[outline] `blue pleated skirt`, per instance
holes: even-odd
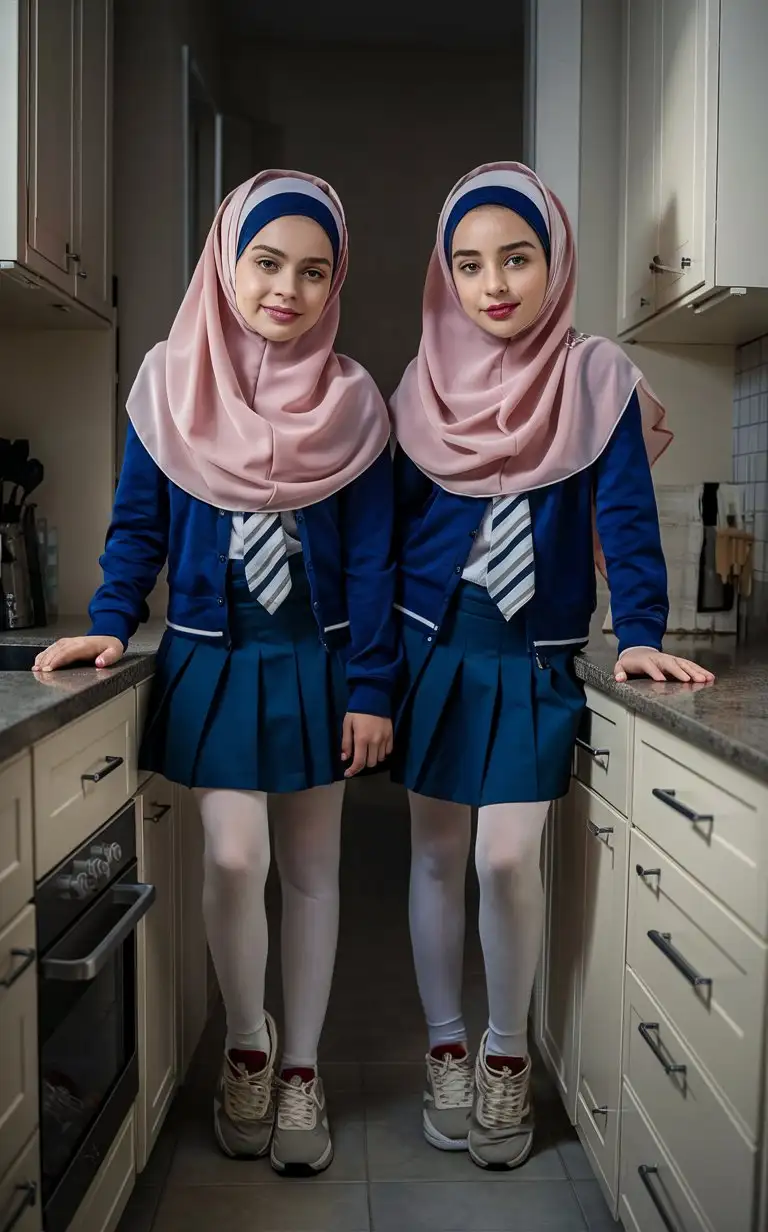
[[[341,740],[347,693],[343,662],[338,652],[324,650],[312,611],[309,586],[300,556],[291,558],[292,591],[274,615],[270,615],[248,591],[242,562],[231,562],[228,571],[229,647],[221,639],[201,641],[167,629],[159,649],[147,724],[140,751],[139,766],[188,787],[220,788],[285,793],[327,784],[342,779]]]
[[[393,780],[422,795],[477,807],[500,803],[548,801],[567,793],[574,745],[585,703],[584,689],[575,674],[573,648],[549,648],[537,659],[528,646],[523,612],[506,622],[486,590],[475,584],[462,581],[435,644],[428,643],[422,633],[405,625],[403,634],[407,678],[404,698],[398,713],[391,770]]]

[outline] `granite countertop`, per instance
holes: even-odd
[[[577,658],[577,673],[585,683],[615,698],[621,704],[701,748],[768,782],[768,640],[738,645],[733,637],[669,637],[664,644],[667,650],[698,661],[716,674],[716,683],[710,686],[684,685],[670,682],[661,684],[646,680],[617,684],[612,674],[616,655],[616,638],[602,634],[600,620],[595,621],[587,650]],[[140,628],[120,663],[111,669],[77,668],[39,677],[30,672],[0,672],[0,762],[152,675],[155,655],[165,623],[155,620]],[[47,645],[58,637],[75,636],[82,631],[83,621],[74,618],[59,621],[46,629],[0,634],[0,644]]]
[[[142,627],[130,644],[126,654],[116,666],[107,669],[75,668],[39,676],[29,671],[0,671],[0,764],[49,734],[151,676],[154,668],[154,655],[162,636],[164,623],[153,621]],[[0,645],[46,645],[61,637],[76,636],[82,633],[84,622],[75,618],[59,620],[45,629],[0,633]]]
[[[665,641],[665,650],[700,663],[716,675],[713,685],[686,685],[672,682],[658,683],[645,679],[618,685],[613,676],[616,653],[616,638],[603,634],[596,621],[586,652],[577,658],[577,673],[585,683],[611,696],[631,710],[704,750],[768,782],[768,643],[763,639],[739,645],[734,637],[723,635],[709,637],[669,636]]]

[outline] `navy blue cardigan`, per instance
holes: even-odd
[[[591,467],[567,479],[529,493],[535,553],[536,592],[525,610],[530,648],[572,644],[575,649],[587,642],[596,598],[592,519],[594,506],[599,536],[606,560],[614,626],[621,651],[633,646],[661,647],[668,615],[667,579],[654,492],[642,432],[641,414],[637,396],[633,394],[604,452]],[[399,449],[395,456],[396,535],[399,566],[397,607],[410,625],[423,631],[426,641],[434,641],[461,576],[487,506],[487,500],[448,493],[429,480]]]
[[[168,625],[184,635],[196,639],[229,641],[226,577],[232,516],[185,493],[161,472],[129,425],[123,464],[105,549],[100,561],[105,578],[90,604],[91,634],[116,636],[125,645],[149,614],[146,601],[167,559],[169,588]],[[393,609],[395,570],[392,554],[393,504],[391,456],[386,448],[373,465],[341,492],[297,512],[296,518],[320,641],[327,648],[342,648],[350,691],[349,710],[388,717],[400,659]]]

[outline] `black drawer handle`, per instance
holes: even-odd
[[[671,933],[662,933],[657,930],[649,930],[647,935],[651,941],[670,961],[693,987],[712,986],[712,979],[699,974],[683,955],[671,943]]]
[[[639,877],[646,879],[650,877],[661,877],[661,869],[657,868],[645,869],[640,863],[636,863],[636,872]]]
[[[599,827],[595,823],[588,819],[586,824],[590,834],[598,839],[602,839],[606,836],[614,833],[614,827],[612,826]]]
[[[664,1070],[667,1075],[674,1074],[686,1075],[687,1069],[686,1065],[669,1062],[666,1058],[658,1041],[650,1033],[659,1031],[659,1023],[651,1022],[641,1022],[638,1027],[639,1033],[650,1049]]]
[[[18,1224],[26,1210],[35,1206],[37,1201],[37,1187],[36,1182],[22,1182],[15,1186],[15,1192],[20,1193],[20,1199],[16,1208],[11,1214],[7,1222],[3,1225],[2,1232],[10,1232]]]
[[[596,761],[604,759],[607,762],[610,756],[610,750],[592,747],[589,743],[582,739],[577,737],[576,741],[576,745]]]
[[[692,823],[711,823],[715,820],[713,814],[699,814],[678,798],[675,790],[654,788],[651,794],[667,806],[680,814]]]
[[[145,814],[145,819],[154,824],[159,823],[167,814],[172,809],[172,804],[168,803],[164,805],[159,804],[156,802],[152,802],[151,806],[158,810],[153,815]]]
[[[81,775],[81,780],[96,783],[101,781],[123,764],[124,758],[117,756],[112,756],[106,755],[105,760],[106,765],[103,768],[93,772]]]
[[[638,1166],[638,1174],[652,1201],[667,1232],[679,1232],[679,1230],[666,1210],[659,1195],[651,1181],[651,1177],[658,1175],[658,1167],[654,1165],[643,1165]]]
[[[0,986],[8,989],[30,968],[35,961],[36,957],[36,951],[32,948],[15,948],[11,950],[11,957],[24,959],[7,977],[0,978]]]

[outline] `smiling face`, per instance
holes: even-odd
[[[520,216],[503,206],[485,205],[471,210],[462,218],[453,235],[451,268],[455,286],[464,312],[485,331],[499,338],[508,339],[518,334],[533,323],[543,305],[548,281],[548,267],[543,247],[535,232]]]
[[[329,236],[317,222],[302,216],[287,216],[273,220],[256,235],[240,257],[235,270],[235,296],[238,310],[248,325],[266,339],[273,342],[290,341],[309,331],[320,317],[330,294],[333,271],[333,252]]]

